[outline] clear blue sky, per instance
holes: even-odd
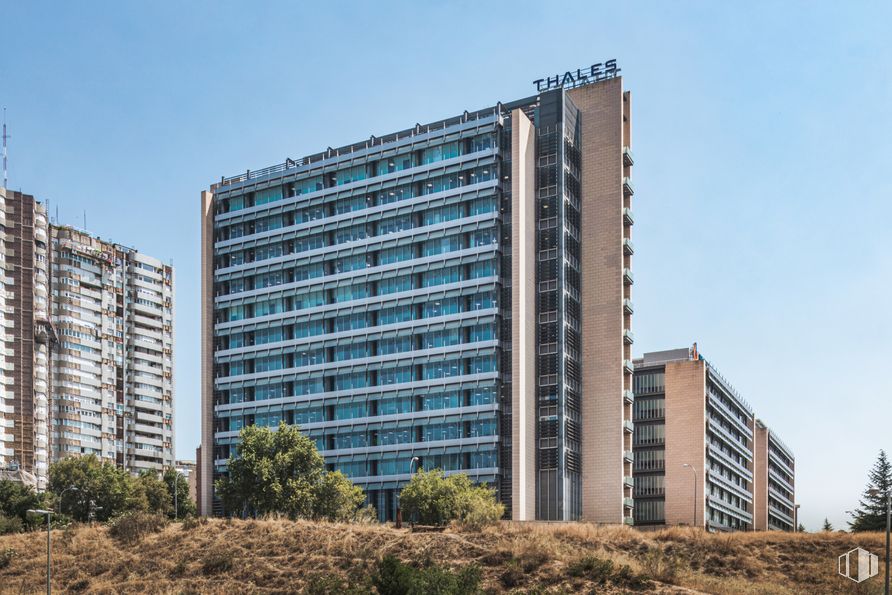
[[[863,490],[867,471],[880,448],[892,449],[892,308],[892,233],[892,141],[892,4],[793,2],[577,2],[561,7],[551,2],[320,2],[303,8],[292,2],[27,2],[0,0],[0,105],[7,105],[10,128],[10,185],[60,206],[61,221],[79,225],[85,209],[90,230],[176,264],[176,447],[180,458],[192,458],[199,441],[199,192],[218,178],[325,149],[532,94],[534,78],[616,57],[632,92],[636,198],[635,255],[636,354],[695,342],[796,452],[801,519],[812,530],[827,516],[838,527]]]

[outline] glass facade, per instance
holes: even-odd
[[[475,481],[499,486],[499,393],[501,381],[501,308],[502,225],[498,118],[491,113],[397,142],[370,146],[363,154],[249,186],[219,188],[214,202],[214,474],[226,473],[226,459],[235,452],[239,430],[250,425],[297,424],[316,443],[329,469],[342,471],[363,489],[383,520],[395,517],[399,487],[409,479],[413,456],[421,467],[466,472]]]

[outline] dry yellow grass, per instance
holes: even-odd
[[[624,527],[602,527],[586,524],[502,523],[479,532],[452,530],[441,533],[416,533],[375,525],[348,525],[271,520],[231,522],[216,520],[190,528],[174,525],[131,545],[115,542],[104,527],[85,527],[53,532],[54,588],[60,592],[121,593],[296,593],[322,576],[341,576],[354,585],[370,574],[383,554],[392,554],[409,563],[427,560],[456,568],[474,562],[482,567],[485,589],[491,592],[622,592],[621,586],[599,586],[585,578],[570,576],[569,568],[588,555],[608,560],[658,580],[649,583],[649,592],[700,592],[729,594],[874,593],[882,586],[879,576],[858,587],[836,575],[836,556],[858,546],[882,554],[883,535],[746,533],[714,535],[684,527],[645,533]],[[45,586],[45,533],[0,536],[0,556],[10,547],[16,552],[7,568],[0,568],[0,593],[39,593]],[[509,567],[516,570],[511,582],[506,574]]]

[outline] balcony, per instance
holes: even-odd
[[[624,284],[628,285],[632,285],[634,282],[634,276],[630,268],[623,268],[623,278]]]
[[[626,328],[623,332],[623,335],[624,343],[632,345],[634,342],[634,334],[631,330],[627,329]]]
[[[623,397],[624,401],[628,404],[632,404],[634,401],[634,394],[632,390],[624,390],[623,393]]]
[[[623,156],[623,162],[624,166],[629,167],[634,166],[634,156],[632,151],[629,146],[624,146],[622,154]]]
[[[634,225],[634,217],[631,209],[627,208],[623,208],[623,220],[625,226],[630,226]]]
[[[634,425],[632,421],[630,420],[624,420],[623,423],[623,428],[625,432],[629,433],[633,433],[634,429]]]
[[[629,476],[625,476],[623,480],[623,484],[625,487],[632,488],[634,487],[634,481],[633,477]]]
[[[630,360],[623,360],[623,366],[625,371],[629,373],[634,373],[634,363]]]
[[[634,245],[632,241],[628,238],[624,238],[623,243],[623,250],[625,255],[630,256],[634,254]]]
[[[634,462],[634,452],[631,450],[625,450],[624,453],[624,459],[625,461],[630,463]]]
[[[634,508],[634,500],[633,498],[625,497],[623,500],[624,507],[629,508]]]
[[[626,298],[627,299],[623,299],[623,308],[625,313],[630,315],[634,313],[634,309],[632,301],[630,299]]]
[[[623,177],[623,189],[624,195],[629,196],[634,195],[634,186],[631,181],[630,177]]]

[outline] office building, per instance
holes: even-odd
[[[0,469],[39,489],[46,488],[49,460],[49,347],[53,337],[49,320],[48,225],[45,209],[32,196],[0,187],[0,300]]]
[[[698,353],[695,345],[691,348],[647,353],[635,362],[634,389],[635,395],[634,412],[635,526],[693,524],[715,530],[752,530],[754,521],[755,444],[753,411],[715,367]]]
[[[59,340],[54,352],[52,388],[53,423],[52,440],[54,461],[72,455],[92,454],[135,472],[173,467],[173,267],[128,247],[106,241],[71,227],[52,225],[52,318]]]
[[[784,444],[776,433],[761,420],[757,419],[755,423],[755,480],[756,488],[754,496],[755,514],[755,529],[760,530],[772,530],[795,531],[798,523],[795,501],[795,458],[791,449]]]
[[[461,472],[495,487],[511,518],[632,523],[631,225],[631,99],[612,63],[604,80],[575,76],[577,86],[554,87],[527,98],[471,112],[220,180],[202,194],[202,446],[198,472],[200,509],[204,514],[223,513],[211,487],[235,451],[240,430],[247,425],[298,424],[316,443],[330,469],[340,469],[362,488],[383,519],[394,518],[399,492],[416,466]]]
[[[159,470],[173,465],[173,273],[171,267],[119,244],[110,243],[73,228],[49,223],[45,207],[30,195],[0,189],[0,261],[3,267],[3,289],[0,293],[0,332],[5,348],[0,353],[0,467],[40,489],[46,488],[48,463],[68,456],[92,454],[135,472],[147,469]]]

